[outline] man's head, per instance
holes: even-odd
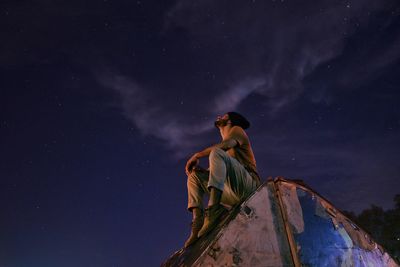
[[[229,124],[229,123],[233,126],[238,126],[244,129],[246,129],[250,127],[250,123],[249,122],[245,117],[240,114],[236,112],[228,112],[221,117],[221,116],[218,116],[216,121],[215,122],[215,126],[218,128],[223,127]]]

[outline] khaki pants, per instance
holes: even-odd
[[[214,187],[222,191],[221,203],[226,205],[233,206],[239,203],[248,197],[258,187],[257,183],[240,163],[234,158],[230,156],[223,150],[219,148],[213,148],[209,156],[209,170],[198,170],[192,171],[187,180],[188,198],[188,209],[197,208],[203,208],[203,196],[210,193],[210,187]]]

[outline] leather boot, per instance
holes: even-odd
[[[198,240],[198,234],[203,225],[204,219],[204,217],[202,213],[201,215],[193,217],[193,219],[191,225],[191,233],[189,237],[186,241],[184,245],[185,249],[186,248]]]
[[[211,230],[214,229],[221,220],[220,220],[227,212],[227,211],[222,205],[218,204],[210,206],[205,210],[205,216],[204,223],[201,229],[198,234],[198,237],[205,235]]]

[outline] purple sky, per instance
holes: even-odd
[[[186,210],[186,179],[183,166],[191,154],[221,139],[213,126],[215,117],[229,111],[241,111],[253,124],[248,132],[262,178],[279,176],[301,179],[341,209],[359,212],[372,204],[392,209],[394,195],[400,193],[400,90],[400,6],[398,1],[291,1],[287,0],[199,1],[68,1],[58,0],[6,1],[0,3],[0,215],[0,267],[82,267],[159,266],[162,261],[181,246],[189,233],[190,214]]]

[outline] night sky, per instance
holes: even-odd
[[[248,132],[262,178],[281,176],[303,180],[341,209],[359,212],[373,204],[388,209],[393,208],[393,196],[400,191],[400,1],[366,0],[334,1],[251,0],[233,1],[132,1],[2,0],[0,7],[0,267],[86,267],[157,266],[184,243],[189,234],[191,214],[187,212],[186,178],[184,168],[187,159],[195,152],[220,140],[219,132],[212,126],[216,116],[229,111],[239,111],[253,123]]]

